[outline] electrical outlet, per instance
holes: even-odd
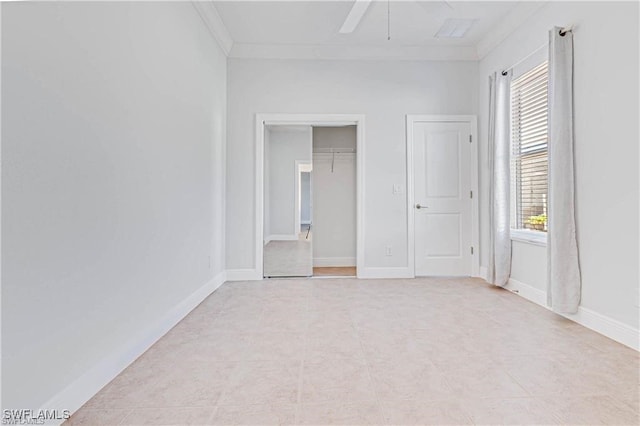
[[[385,255],[388,256],[392,256],[392,247],[390,246],[386,246],[385,251]]]

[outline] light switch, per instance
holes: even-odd
[[[402,194],[402,185],[400,184],[394,184],[393,187],[393,194]]]

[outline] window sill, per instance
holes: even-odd
[[[547,235],[545,232],[528,230],[520,229],[511,229],[511,241],[517,241],[522,242],[534,245],[546,247],[547,243]]]

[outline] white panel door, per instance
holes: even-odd
[[[415,274],[421,276],[470,276],[472,271],[471,244],[472,240],[471,165],[471,150],[470,143],[471,127],[468,122],[415,122],[413,130],[414,139],[413,146],[415,241]]]

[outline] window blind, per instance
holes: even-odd
[[[548,158],[547,154],[548,132],[548,62],[546,61],[512,81],[511,85],[512,149],[511,163],[512,221],[512,229],[529,229],[547,232],[547,224]]]

